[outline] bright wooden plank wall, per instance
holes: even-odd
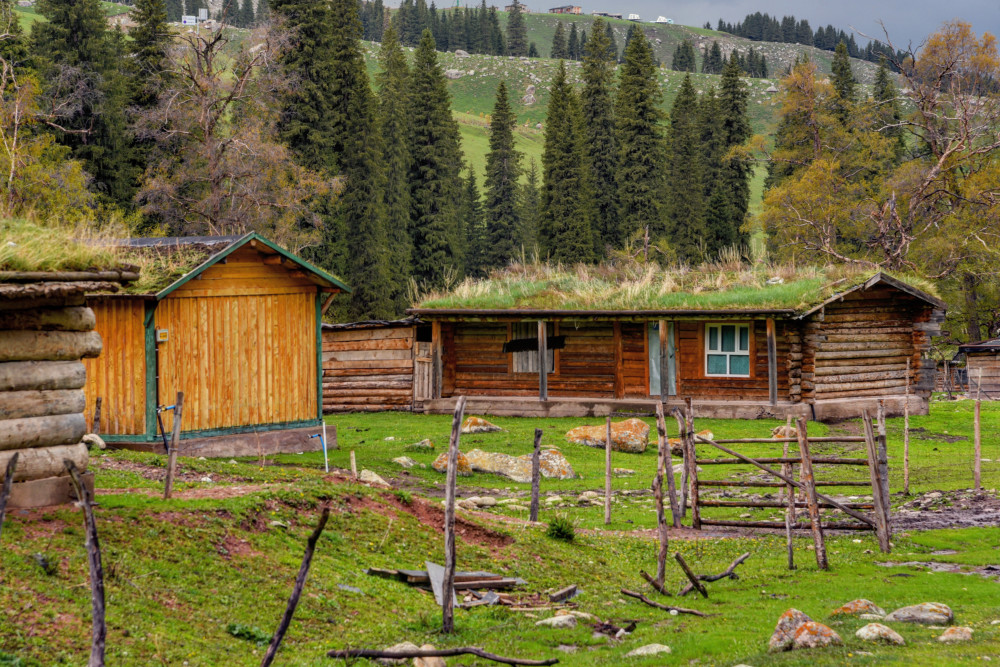
[[[103,349],[99,358],[84,360],[87,376],[85,388],[86,402],[85,414],[88,424],[92,423],[96,397],[101,396],[102,402],[100,430],[103,434],[136,435],[145,433],[145,383],[146,373],[144,315],[144,302],[140,299],[115,299],[94,300],[90,305],[96,316],[96,328],[102,337]]]
[[[400,410],[410,410],[413,398],[413,365],[414,327],[393,327],[376,329],[330,330],[323,332],[323,404],[325,412]]]

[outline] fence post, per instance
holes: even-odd
[[[665,416],[662,403],[658,402],[656,407],[659,454],[662,460],[660,464],[666,476],[668,496],[671,510],[673,527],[677,528],[681,527],[681,516],[677,496],[673,471],[672,454],[666,432]]]
[[[883,490],[883,502],[884,510],[887,521],[891,511],[891,501],[888,470],[887,445],[887,431],[885,407],[885,403],[884,399],[878,399],[878,455],[879,475]]]
[[[172,494],[172,489],[175,473],[181,427],[182,411],[184,396],[184,392],[177,392],[173,415],[173,424],[168,460],[164,490],[164,499],[169,499]]]
[[[698,506],[699,494],[697,471],[697,459],[695,446],[694,421],[692,402],[690,396],[686,401],[686,426],[685,441],[687,445],[688,459],[688,479],[692,516],[692,529],[701,530],[700,510]]]
[[[975,492],[978,493],[982,491],[981,482],[981,464],[982,460],[981,437],[981,400],[977,394],[974,409],[974,449],[975,453],[974,472],[974,484]]]
[[[460,396],[457,401],[454,413],[448,452],[444,524],[445,544],[445,568],[442,592],[443,633],[454,633],[454,582],[456,562],[455,535],[454,527],[455,521],[455,504],[459,443],[462,419],[466,404],[466,396]]]
[[[796,521],[795,504],[795,491],[793,486],[789,484],[780,488],[787,496],[787,506],[785,518],[787,560],[788,570],[795,570],[793,540],[793,525]],[[787,459],[789,455],[789,444],[786,440],[790,437],[792,418],[790,413],[786,418],[786,429],[783,435],[786,441],[782,443],[782,457]],[[783,463],[782,472],[788,479],[794,479],[794,471],[792,463]]]
[[[681,483],[679,503],[679,517],[683,518],[686,514],[687,500],[687,491],[686,487],[688,458],[687,454],[686,439],[686,423],[683,415],[679,408],[673,408],[671,412],[677,420],[679,432],[679,438],[681,445],[681,455],[682,459],[681,464]],[[671,468],[671,476],[673,472]]]
[[[543,432],[541,429],[536,428],[534,436],[534,446],[532,456],[532,472],[530,513],[529,518],[531,522],[538,522],[540,483],[540,444]]]
[[[815,482],[807,435],[806,420],[800,417],[797,421],[797,436],[801,459],[801,477],[806,490],[807,502],[814,542],[817,564],[820,569],[824,570],[828,569],[828,564],[816,492]]]
[[[904,495],[908,496],[910,493],[909,481],[910,483],[909,456],[910,437],[909,428],[909,406],[910,388],[911,360],[908,358],[906,362],[906,377],[905,392],[904,415],[904,450],[903,459],[904,469],[903,473],[904,477],[903,490]]]
[[[608,526],[611,522],[612,478],[612,465],[611,461],[612,441],[612,419],[609,413],[606,419],[605,467],[605,491],[604,514],[604,524]]]
[[[862,415],[866,449],[872,486],[876,533],[880,548],[883,553],[891,553],[891,530],[889,516],[885,509],[884,496],[888,490],[883,487],[879,468],[878,451],[872,420],[867,410],[863,409]]]

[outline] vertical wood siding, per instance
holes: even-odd
[[[86,402],[85,413],[89,426],[92,422],[97,396],[102,398],[101,420],[100,427],[101,433],[119,435],[137,435],[145,433],[145,384],[146,374],[144,312],[144,302],[140,299],[115,299],[94,300],[90,305],[96,316],[96,329],[102,337],[103,347],[101,355],[97,358],[84,360],[87,377],[85,388]]]
[[[325,412],[399,410],[410,409],[414,396],[414,326],[375,329],[327,330],[323,331],[323,407]],[[429,394],[429,373],[425,373],[423,391]],[[425,357],[429,356],[429,343],[424,343]]]

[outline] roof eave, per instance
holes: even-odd
[[[421,317],[519,317],[528,319],[543,318],[564,318],[581,317],[604,318],[627,317],[656,319],[666,317],[689,316],[743,316],[778,315],[791,316],[797,312],[793,309],[665,309],[643,310],[580,310],[558,309],[482,309],[460,308],[412,308],[405,310],[406,314]]]

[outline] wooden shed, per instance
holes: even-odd
[[[1000,400],[1000,339],[959,345],[958,354],[965,356],[966,364],[964,376],[968,392],[973,396],[979,395],[982,399],[995,400]],[[952,383],[953,387],[959,383]]]
[[[172,412],[157,409],[172,404],[178,390],[185,394],[182,424],[185,452],[193,455],[229,456],[315,449],[319,440],[310,440],[322,417],[320,318],[332,295],[348,289],[339,280],[255,233],[238,236],[131,239],[123,243],[141,262],[140,278],[124,294],[92,296],[88,299],[106,346],[100,357],[87,361],[86,414],[93,416],[97,398],[101,397],[100,430],[106,441],[133,448],[163,452],[162,432],[172,430]]]
[[[63,461],[71,460],[81,473],[85,484],[92,484],[93,477],[86,472],[89,459],[88,446],[82,441],[89,428],[84,413],[85,369],[81,359],[97,356],[101,350],[101,340],[95,329],[95,314],[83,304],[87,291],[116,290],[120,281],[135,276],[118,270],[44,272],[0,271],[0,483],[4,478],[9,461],[17,454],[9,503],[14,507],[34,507],[65,503],[76,497]]]
[[[603,415],[615,411],[650,411],[653,400],[675,405],[691,397],[699,415],[738,418],[782,417],[792,413],[819,420],[855,417],[884,397],[890,414],[901,413],[904,401],[910,400],[912,413],[926,412],[934,375],[934,363],[922,358],[943,320],[945,304],[936,297],[882,272],[826,284],[795,286],[761,281],[761,285],[738,285],[731,299],[719,290],[670,295],[685,307],[575,308],[573,295],[559,292],[572,277],[556,277],[539,285],[518,284],[515,305],[508,308],[483,308],[476,303],[506,289],[501,284],[468,287],[458,296],[440,298],[408,311],[431,325],[431,352],[425,365],[415,362],[415,375],[426,369],[431,378],[427,395],[415,395],[414,408],[429,412],[450,412],[457,396],[469,396],[468,412],[513,415]],[[613,303],[636,297],[610,292],[604,300]]]

